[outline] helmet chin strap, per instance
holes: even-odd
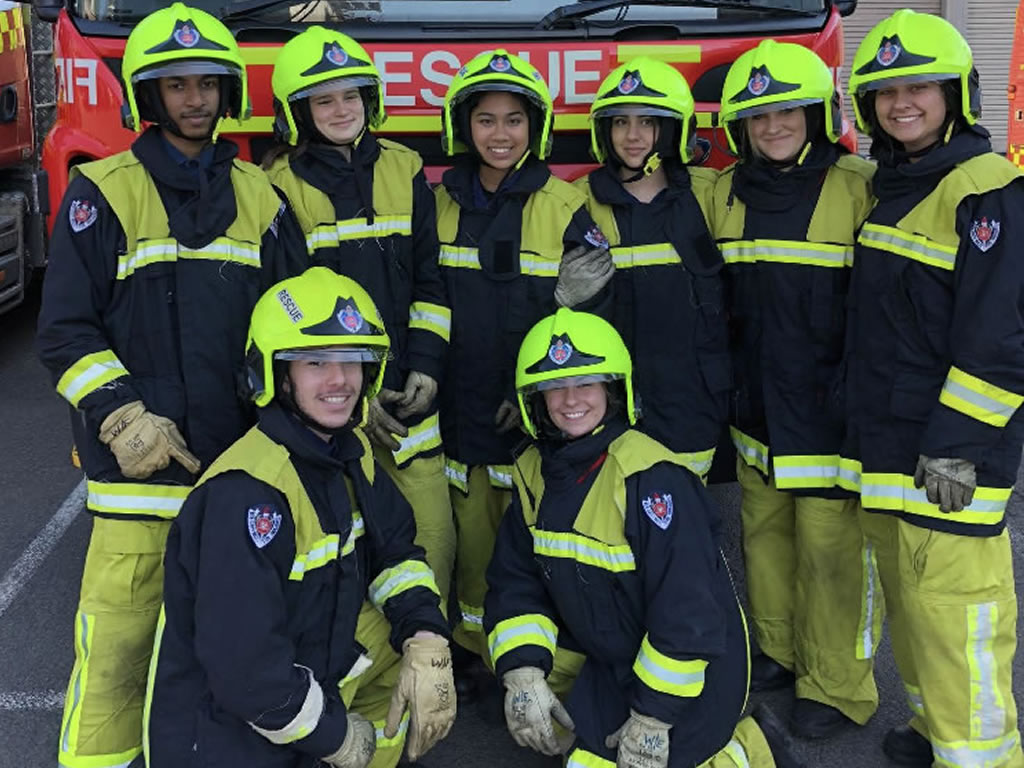
[[[621,162],[621,160],[616,156],[620,168],[624,168],[636,172],[630,178],[622,179],[622,183],[632,183],[652,175],[662,166],[662,157],[656,149],[647,155],[642,166],[638,169]]]

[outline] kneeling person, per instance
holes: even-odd
[[[186,501],[170,533],[165,564],[165,606],[157,641],[146,720],[148,765],[153,768],[243,764],[247,768],[296,768],[322,762],[341,768],[396,766],[406,729],[413,760],[446,735],[456,713],[446,626],[433,576],[414,540],[415,528],[409,505],[375,463],[364,435],[353,428],[365,421],[369,402],[382,384],[389,343],[373,301],[357,283],[320,266],[272,287],[257,303],[250,325],[247,364],[260,422],[213,463]]]

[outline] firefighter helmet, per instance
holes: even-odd
[[[385,111],[380,74],[366,50],[356,41],[345,34],[316,25],[307,29],[287,42],[277,56],[272,76],[272,89],[275,101],[275,131],[280,139],[292,145],[296,144],[304,127],[295,117],[294,102],[321,93],[358,87],[362,96],[366,114],[366,124],[371,128],[377,128],[385,121]]]

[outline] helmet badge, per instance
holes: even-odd
[[[548,356],[551,361],[559,366],[563,365],[568,361],[572,354],[573,348],[571,344],[559,337],[549,348]]]
[[[894,39],[886,37],[883,41],[875,57],[878,63],[884,67],[889,67],[898,59],[902,50],[898,42]]]
[[[325,49],[325,57],[328,62],[338,67],[342,67],[347,64],[349,57],[347,52],[335,42]]]
[[[756,97],[763,95],[767,90],[771,83],[771,78],[764,68],[752,71],[747,87],[748,92]]]
[[[623,77],[618,86],[617,89],[622,95],[627,95],[635,91],[642,84],[638,73],[634,72],[627,72]]]
[[[361,314],[355,307],[353,301],[348,301],[343,308],[336,316],[343,329],[352,334],[358,333],[362,328],[364,324],[364,320]]]
[[[507,57],[503,55],[495,55],[490,61],[489,66],[493,71],[501,73],[508,72],[512,67],[511,63]]]
[[[194,24],[189,20],[184,22],[180,22],[173,32],[173,39],[181,46],[185,48],[193,48],[200,42],[200,35]]]

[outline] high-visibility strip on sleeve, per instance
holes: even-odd
[[[449,484],[464,492],[468,492],[468,468],[466,464],[454,460],[446,457],[444,472]]]
[[[372,721],[375,731],[375,740],[377,749],[380,750],[398,747],[402,746],[407,735],[410,721],[410,710],[406,709],[400,721],[397,732],[394,736],[389,738],[385,736],[384,731],[386,724],[386,720],[378,720]]]
[[[369,590],[370,599],[375,607],[380,608],[390,599],[410,589],[417,587],[424,587],[440,596],[431,568],[424,562],[415,560],[407,560],[395,566],[383,570],[370,585]]]
[[[955,268],[957,248],[953,246],[947,246],[920,235],[911,234],[894,227],[865,223],[858,237],[858,243],[908,258],[938,268],[951,271]]]
[[[713,447],[702,451],[682,452],[675,454],[683,461],[685,466],[692,472],[702,478],[710,471],[713,461],[716,449]]]
[[[488,636],[488,645],[492,661],[495,665],[501,656],[517,648],[525,646],[539,646],[548,651],[553,657],[556,651],[558,631],[553,621],[543,614],[525,614],[499,622]]]
[[[1016,411],[1024,401],[1024,397],[989,383],[954,366],[949,371],[940,395],[939,402],[950,408],[991,426],[1005,427]]]
[[[674,659],[658,651],[650,642],[649,637],[645,635],[632,669],[639,679],[652,689],[671,695],[690,698],[698,696],[703,690],[707,661],[698,659],[682,661]]]
[[[413,302],[410,306],[409,328],[429,331],[438,335],[446,342],[450,341],[451,325],[451,309],[442,305],[426,302]]]
[[[415,426],[409,428],[407,437],[399,438],[399,449],[393,453],[396,464],[400,466],[417,455],[441,447],[441,434],[438,414],[434,413]]]
[[[487,470],[489,481],[493,487],[504,489],[512,489],[512,469],[511,465],[487,465]]]
[[[87,480],[87,507],[90,511],[116,515],[144,516],[171,519],[176,517],[186,497],[191,490],[191,486],[184,486],[137,483],[104,482]]]
[[[324,702],[323,691],[310,670],[306,667],[296,664],[295,666],[305,671],[308,675],[309,685],[304,701],[298,713],[288,724],[279,729],[264,729],[250,722],[250,726],[258,733],[274,744],[281,745],[293,743],[309,735],[316,727],[323,713]]]
[[[748,466],[752,466],[761,471],[765,475],[769,474],[768,460],[769,456],[768,446],[730,425],[729,431],[736,451]]]
[[[107,349],[85,355],[70,366],[60,378],[57,384],[57,392],[76,408],[82,399],[115,379],[129,375],[128,371],[112,350]]]

